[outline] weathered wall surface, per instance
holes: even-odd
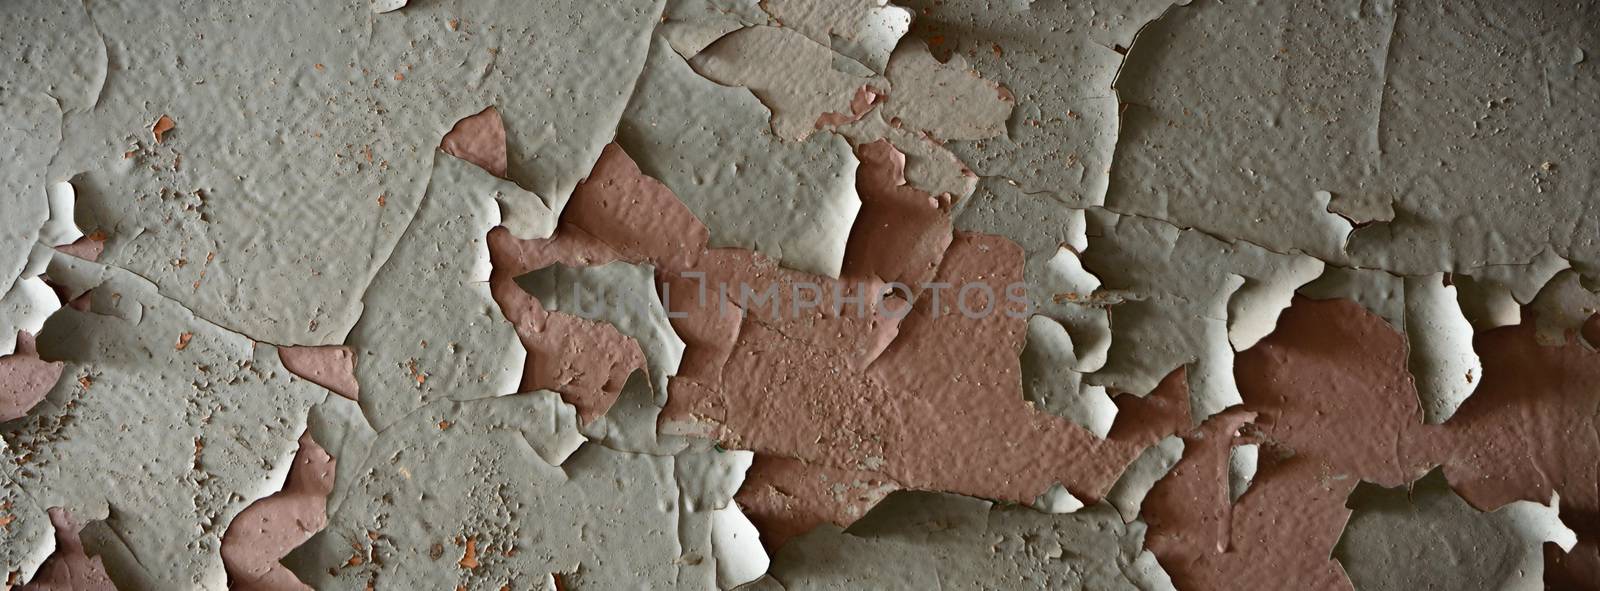
[[[0,548],[5,588],[54,589],[1484,589],[1600,589],[1600,168],[1600,5],[1573,0],[1481,1],[1010,0],[206,1],[23,0],[0,5]]]

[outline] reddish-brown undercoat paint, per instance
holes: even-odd
[[[21,588],[25,591],[112,591],[116,590],[100,558],[88,556],[79,535],[83,526],[66,509],[51,506],[47,512],[55,533],[56,548],[31,581]]]
[[[326,500],[333,487],[336,460],[315,442],[308,432],[300,437],[299,448],[281,490],[248,506],[233,519],[222,539],[221,553],[229,578],[231,590],[281,591],[310,589],[278,561],[326,525]]]
[[[63,372],[64,363],[42,360],[37,353],[34,336],[24,331],[18,331],[15,350],[12,354],[0,357],[0,421],[7,421],[25,416],[27,412],[46,397]]]
[[[769,552],[775,552],[786,541],[802,534],[823,523],[848,524],[858,519],[891,492],[900,488],[897,483],[870,471],[840,469],[775,455],[757,455],[736,497],[737,503],[758,529]]]
[[[69,244],[55,247],[57,251],[90,261],[96,261],[103,252],[105,247],[105,238],[92,235],[82,237]]]
[[[297,346],[278,348],[279,358],[287,370],[300,377],[317,384],[345,398],[355,401],[359,401],[359,386],[354,374],[354,357],[349,347],[337,346]]]
[[[501,116],[492,105],[478,113],[462,119],[442,138],[439,148],[446,153],[474,164],[498,177],[506,178],[508,166],[506,133]]]
[[[687,344],[684,364],[671,385],[662,428],[715,436],[731,447],[755,450],[761,459],[749,472],[745,508],[771,548],[824,520],[847,525],[879,494],[841,500],[834,483],[845,490],[933,489],[1026,503],[1058,481],[1085,499],[1099,499],[1143,448],[1188,423],[1180,371],[1149,398],[1123,402],[1132,415],[1145,415],[1147,428],[1124,428],[1103,442],[1067,420],[1032,409],[1021,397],[1018,358],[1026,322],[1017,305],[1004,302],[1007,285],[1022,281],[1022,251],[1003,237],[951,233],[947,202],[908,187],[903,180],[904,157],[885,143],[862,148],[858,186],[865,212],[847,247],[845,269],[838,280],[785,269],[756,253],[734,249],[704,249],[704,229],[662,185],[643,176],[620,149],[608,147],[592,175],[575,191],[553,239],[520,242],[498,230],[490,235],[497,300],[529,343],[524,324],[544,313],[509,279],[549,264],[602,264],[614,258],[658,266],[658,288],[670,294],[668,309],[686,316],[671,320]],[[898,321],[877,306],[838,302],[837,297],[876,293],[885,279],[919,284],[931,280],[952,283],[936,316],[930,298],[920,298],[908,317]],[[617,389],[626,375],[617,364],[595,364],[623,345],[585,345],[608,328],[597,324],[564,336],[557,347],[529,346],[531,356],[556,355],[560,364],[583,364],[594,373],[612,372]],[[795,310],[790,299],[736,311],[737,292],[724,299],[714,286],[748,287],[759,292],[774,284],[786,295],[802,284],[821,288],[820,307]],[[964,319],[956,306],[961,286],[986,285],[993,298],[969,294],[969,309],[994,308],[980,319]],[[566,391],[543,375],[528,385]],[[712,288],[704,301],[695,294],[701,278]],[[588,421],[597,408],[574,402]],[[889,250],[902,251],[896,258],[872,253]]]
[[[1549,503],[1551,491],[1560,492],[1562,521],[1579,533],[1580,543],[1571,555],[1547,551],[1548,581],[1596,581],[1584,573],[1600,572],[1595,552],[1600,509],[1596,474],[1600,445],[1591,423],[1600,410],[1594,384],[1600,383],[1600,355],[1573,341],[1559,347],[1539,347],[1531,322],[1481,333],[1473,345],[1484,361],[1484,381],[1450,420],[1439,426],[1424,426],[1410,374],[1404,337],[1352,301],[1296,299],[1272,335],[1237,358],[1236,373],[1245,407],[1217,417],[1186,437],[1184,459],[1151,492],[1143,507],[1150,528],[1147,543],[1180,588],[1222,589],[1264,585],[1312,589],[1349,589],[1349,583],[1330,555],[1347,519],[1346,498],[1361,479],[1392,487],[1417,479],[1433,465],[1441,465],[1452,487],[1478,509],[1491,510],[1518,499]],[[1247,411],[1259,414],[1249,432],[1263,446],[1260,466],[1250,490],[1230,510],[1226,490],[1230,424],[1223,418]]]
[[[822,129],[844,125],[858,121],[886,97],[883,93],[870,85],[864,85],[858,88],[850,103],[850,113],[827,112],[820,114],[814,125],[815,129]]]
[[[851,230],[842,272],[846,277],[873,278],[883,282],[899,282],[916,288],[930,281],[951,241],[952,225],[949,213],[950,201],[948,195],[932,196],[909,185],[904,176],[905,156],[884,140],[858,146],[856,152],[860,161],[856,185],[862,200],[862,206]]]
[[[490,281],[491,294],[505,317],[513,324],[528,355],[520,390],[548,389],[562,394],[564,400],[576,407],[582,421],[587,423],[604,414],[615,401],[631,372],[644,366],[644,356],[638,344],[609,325],[557,312],[547,313],[535,298],[515,283],[516,276],[557,263],[577,266],[598,265],[613,261],[618,257],[611,249],[581,230],[571,227],[558,227],[552,239],[520,240],[501,227],[490,232],[488,240],[493,268]]]

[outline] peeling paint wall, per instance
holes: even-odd
[[[0,517],[4,589],[1415,589],[1600,589],[1600,118],[1600,5],[1572,0],[1510,2],[1126,0],[731,0],[311,2],[24,0],[0,6]]]

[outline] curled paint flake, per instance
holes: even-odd
[[[371,0],[370,4],[372,12],[381,14],[394,11],[404,7],[408,4],[408,0]]]
[[[1439,424],[1449,419],[1474,390],[1482,376],[1483,368],[1472,342],[1473,329],[1462,313],[1455,287],[1447,284],[1445,276],[1437,275],[1408,277],[1404,280],[1406,301],[1406,332],[1411,344],[1410,368],[1417,381],[1417,388],[1427,424]]]
[[[1388,489],[1367,483],[1357,486],[1346,503],[1353,513],[1332,552],[1358,589],[1411,589],[1432,585],[1454,588],[1482,587],[1515,590],[1544,589],[1542,543],[1553,542],[1564,550],[1572,550],[1577,535],[1560,521],[1558,496],[1545,505],[1524,500],[1488,513],[1480,513],[1451,491],[1441,471],[1435,470],[1410,486]]]

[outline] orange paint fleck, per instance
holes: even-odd
[[[151,129],[154,139],[158,143],[162,143],[165,134],[175,128],[175,121],[167,115],[163,114],[158,119],[152,126]]]
[[[464,556],[458,563],[461,568],[472,570],[478,568],[480,564],[476,556],[476,538],[474,536],[466,538]]]
[[[192,338],[193,334],[189,332],[184,332],[179,335],[175,348],[176,350],[181,351],[186,349],[189,343]]]

